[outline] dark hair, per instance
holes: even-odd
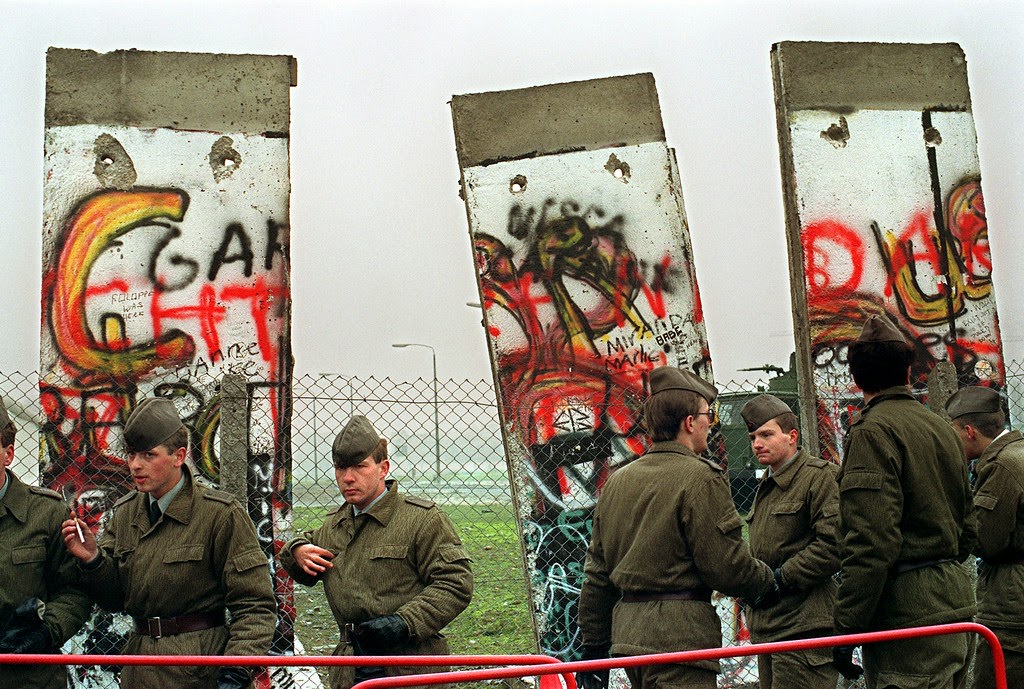
[[[993,439],[1003,431],[1006,427],[1006,417],[1002,410],[991,412],[982,412],[963,414],[952,421],[961,428],[967,425],[969,425],[976,429],[980,434],[989,439]]]
[[[652,440],[657,441],[674,440],[678,435],[680,423],[689,416],[696,415],[700,409],[700,402],[705,399],[697,393],[687,390],[668,390],[651,396],[646,401],[644,407],[644,415],[645,427]]]
[[[372,451],[370,455],[376,464],[379,464],[383,461],[388,459],[387,442],[386,438],[380,438],[377,444]]]
[[[792,412],[786,412],[774,418],[783,434],[787,434],[793,430],[798,430],[798,422],[796,414]]]
[[[914,360],[914,351],[908,344],[890,341],[878,342],[858,342],[851,343],[848,349],[848,363],[850,372],[857,386],[866,393],[876,393],[891,387],[909,384],[909,369]]]
[[[188,447],[189,437],[189,431],[187,427],[182,426],[167,439],[159,444],[165,447],[170,455],[179,449]]]
[[[7,447],[14,444],[17,430],[13,421],[10,421],[0,429],[0,447],[6,448]]]

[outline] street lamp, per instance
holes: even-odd
[[[439,479],[441,475],[441,466],[440,443],[439,420],[438,392],[437,387],[438,384],[436,352],[433,346],[427,344],[417,343],[396,343],[391,346],[396,348],[415,347],[422,347],[430,349],[432,353],[433,373],[433,391],[435,450],[435,467],[436,475]]]

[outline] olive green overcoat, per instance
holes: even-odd
[[[2,556],[0,568],[0,623],[7,620],[17,605],[28,598],[39,598],[45,602],[43,622],[58,647],[79,630],[89,614],[91,603],[85,593],[75,587],[78,577],[75,560],[65,548],[61,535],[61,523],[69,517],[69,511],[57,492],[23,483],[7,469],[7,491],[0,505],[0,552]],[[67,684],[67,668],[59,666],[0,666],[0,689],[63,689]]]
[[[228,610],[230,625],[154,639],[132,632],[123,652],[127,654],[179,655],[267,655],[278,618],[268,559],[261,549],[253,523],[240,504],[229,494],[197,483],[185,465],[185,484],[154,526],[149,523],[146,494],[132,491],[114,504],[113,515],[99,541],[101,557],[90,567],[80,567],[86,587],[101,607],[114,612],[123,611],[136,618],[165,617]],[[214,685],[218,667],[128,667],[122,671],[121,689],[208,689]]]
[[[612,655],[632,655],[721,646],[721,622],[710,602],[697,600],[668,600],[622,603],[622,595],[656,594],[704,588],[735,596],[756,598],[772,587],[772,571],[766,564],[753,558],[742,536],[742,521],[735,509],[725,472],[717,463],[700,457],[679,442],[655,442],[644,456],[615,472],[605,485],[595,508],[592,535],[585,563],[585,578],[580,595],[579,621],[585,646],[611,645]],[[692,665],[717,673],[718,661],[701,661]]]
[[[411,639],[408,644],[390,651],[390,655],[443,655],[448,653],[448,643],[440,631],[466,608],[472,596],[473,578],[470,560],[448,516],[434,502],[401,494],[396,481],[388,480],[386,494],[367,511],[356,516],[351,505],[345,504],[332,511],[319,529],[307,532],[289,542],[281,552],[281,565],[299,583],[311,586],[322,580],[328,603],[340,630],[347,624],[358,624],[382,615],[398,614],[409,627]],[[333,567],[316,578],[305,573],[294,559],[293,548],[309,543],[334,552]],[[353,668],[331,668],[331,689],[345,689],[354,683]],[[437,668],[386,667],[386,675],[414,674]],[[340,641],[333,655],[351,655],[354,648],[346,641]]]

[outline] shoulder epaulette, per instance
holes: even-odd
[[[431,508],[435,506],[434,502],[423,498],[412,496],[404,496],[405,501],[410,504],[426,509]]]
[[[55,491],[42,487],[31,485],[27,489],[32,493],[62,501],[61,495]]]
[[[120,505],[130,501],[135,498],[136,494],[137,496],[139,491],[133,490],[127,493],[115,502],[113,507],[121,506]]]
[[[828,466],[831,463],[818,457],[812,457],[807,460],[806,464],[819,468],[823,468]]]
[[[207,488],[202,494],[203,498],[208,499],[226,504],[231,504],[236,502],[234,496],[227,492],[211,488]]]
[[[702,456],[697,458],[706,464],[713,469],[718,472],[725,472],[725,468],[715,460]]]

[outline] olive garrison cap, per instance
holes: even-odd
[[[0,429],[6,426],[10,422],[10,418],[8,414],[4,404],[2,398],[0,398]]]
[[[145,452],[163,443],[184,426],[171,399],[161,397],[143,398],[130,414],[124,426],[124,439],[126,448],[131,452]]]
[[[792,412],[789,406],[783,401],[771,394],[763,394],[745,403],[740,412],[749,432],[753,432],[769,421],[783,414]]]
[[[888,318],[877,315],[872,315],[865,323],[857,340],[859,342],[898,342],[903,344],[907,344],[906,339],[899,330]]]
[[[701,396],[710,404],[716,399],[718,392],[717,388],[691,372],[670,366],[655,368],[650,375],[650,389],[652,397],[659,393],[671,390],[691,391]]]
[[[370,422],[365,416],[357,415],[351,418],[335,439],[332,446],[332,455],[335,466],[342,468],[349,467],[359,463],[368,457],[379,443],[380,438]]]
[[[946,404],[946,410],[952,420],[967,414],[1001,412],[1001,402],[999,393],[992,388],[979,386],[967,386],[960,389],[950,397]]]

